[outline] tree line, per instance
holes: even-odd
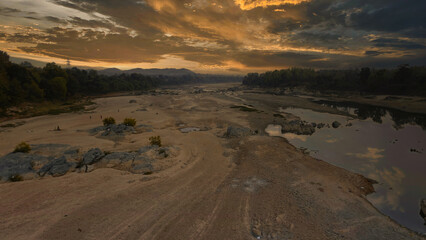
[[[62,101],[75,97],[85,96],[89,96],[117,91],[147,90],[157,87],[161,81],[153,77],[145,76],[139,74],[110,76],[98,75],[97,71],[93,70],[84,70],[76,68],[64,69],[54,63],[48,63],[42,68],[32,67],[30,63],[18,64],[10,62],[9,56],[6,52],[0,51],[0,112],[4,111],[9,107],[17,105],[23,102]]]
[[[173,85],[199,82],[220,81],[230,81],[241,80],[241,77],[217,76],[201,75],[203,76],[147,76],[135,73],[131,74],[124,74],[109,76],[99,74],[94,70],[84,70],[77,68],[69,68],[65,69],[54,63],[47,63],[43,68],[33,67],[30,63],[26,62],[20,64],[12,63],[9,56],[6,52],[0,51],[0,115],[4,115],[6,111],[9,107],[16,106],[24,102],[63,101],[84,96],[91,96],[113,92],[128,91],[144,91],[153,89],[161,85]]]
[[[365,68],[349,70],[316,70],[304,68],[293,68],[271,71],[260,74],[258,73],[250,73],[245,76],[243,80],[243,85],[267,88],[285,88],[304,87],[309,90],[316,91],[354,91],[367,94],[413,95],[426,96],[426,67],[416,66],[401,65],[397,68],[393,69],[383,69]]]

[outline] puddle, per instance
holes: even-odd
[[[318,112],[310,110],[294,108],[281,109],[281,111],[293,114],[308,122],[323,123],[329,124],[337,120],[343,124],[338,128],[327,128],[317,129],[311,136],[281,133],[281,126],[269,125],[265,130],[269,135],[285,137],[290,143],[299,148],[305,148],[314,157],[373,179],[380,183],[375,185],[376,192],[366,197],[376,208],[402,225],[417,232],[426,233],[426,227],[423,219],[419,216],[421,198],[426,198],[426,120],[426,115],[405,113],[405,112],[377,107],[357,105],[345,105],[341,103],[334,103],[321,101],[321,104],[333,107],[352,115],[357,118]],[[350,122],[352,126],[345,126]]]

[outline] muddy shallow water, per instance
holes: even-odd
[[[284,137],[296,147],[306,149],[311,156],[315,157],[378,181],[375,187],[376,192],[367,197],[370,202],[383,213],[389,216],[400,224],[418,232],[426,233],[426,226],[419,214],[419,203],[421,198],[426,198],[426,132],[424,122],[426,118],[422,115],[405,113],[400,111],[396,112],[389,109],[352,105],[346,105],[342,103],[320,102],[321,104],[336,108],[345,112],[347,116],[316,112],[311,110],[295,108],[280,109],[280,111],[292,114],[307,122],[331,124],[334,120],[342,123],[339,128],[328,127],[317,129],[313,135],[299,135],[288,133],[281,133],[281,125],[269,125],[266,130],[271,136],[279,136]]]

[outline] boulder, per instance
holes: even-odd
[[[419,213],[422,218],[424,219],[425,223],[426,226],[426,199],[422,199],[420,202],[420,213]]]
[[[106,126],[105,130],[101,135],[101,136],[118,135],[125,135],[123,134],[129,132],[133,132],[135,131],[134,127],[125,125],[126,124],[121,124],[115,125],[117,124],[112,124],[107,126]]]
[[[332,123],[332,127],[335,128],[336,128],[340,127],[341,123],[337,121],[335,121]]]
[[[25,153],[21,153],[11,153],[4,156],[0,158],[0,179],[3,181],[7,180],[10,176],[15,175],[22,175],[30,173],[35,173],[34,166],[43,165],[49,162],[52,158],[44,156],[36,155]]]
[[[225,132],[224,137],[231,138],[243,137],[253,135],[253,133],[249,128],[241,127],[229,126],[227,129],[226,134]]]
[[[105,154],[98,148],[93,148],[88,151],[88,152],[84,154],[82,164],[87,165],[89,165],[99,161],[101,158],[105,156]]]
[[[133,133],[135,132],[135,128],[131,126],[128,126],[124,124],[109,124],[111,125],[104,126],[100,126],[89,130],[89,133],[95,135],[99,133],[99,132],[103,132],[101,134],[101,136],[107,137],[105,136],[112,136],[119,135],[121,136],[125,134],[126,133]]]
[[[282,133],[294,133],[300,135],[312,135],[315,131],[315,126],[311,124],[298,120],[291,120],[293,121],[286,122],[283,124],[282,125]]]
[[[61,157],[56,159],[44,165],[38,172],[39,176],[44,176],[47,174],[49,174],[53,176],[61,176],[65,174],[73,167],[77,164],[68,162],[67,161],[64,155]]]

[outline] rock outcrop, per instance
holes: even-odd
[[[332,127],[335,128],[337,128],[341,126],[341,123],[337,121],[335,121],[332,123]]]
[[[126,165],[130,166],[138,154],[137,153],[121,152],[116,152],[109,154],[102,158],[99,163],[100,165],[104,165],[105,167],[109,167],[113,168]]]
[[[249,136],[254,134],[254,132],[248,128],[242,127],[229,126],[227,129],[226,134],[225,132],[224,137],[231,138],[235,138]]]
[[[97,127],[89,130],[90,133],[94,135],[101,133],[100,136],[104,137],[119,136],[123,136],[127,133],[135,133],[135,128],[131,126],[128,126],[124,124],[109,124],[111,125],[101,126]]]
[[[48,176],[58,177],[74,171],[82,173],[90,172],[99,168],[112,168],[138,174],[147,174],[167,168],[171,165],[167,157],[175,156],[178,148],[174,147],[145,146],[134,152],[115,152],[106,154],[98,148],[93,148],[89,150],[81,156],[79,149],[64,145],[44,144],[45,145],[36,147],[38,153],[11,153],[0,158],[0,181],[19,181]],[[162,162],[156,162],[163,159],[167,159]],[[46,154],[52,154],[47,157]]]
[[[314,125],[303,121],[297,120],[293,120],[282,124],[282,133],[294,133],[300,135],[312,135],[315,131],[315,126]]]
[[[35,174],[34,166],[43,165],[49,162],[51,158],[43,156],[30,154],[26,153],[10,153],[0,158],[0,175],[1,181],[7,181],[10,176],[14,175],[18,175]]]
[[[43,166],[38,172],[39,176],[44,176],[47,174],[54,176],[61,176],[66,174],[70,170],[75,168],[76,164],[76,163],[67,162],[65,155],[61,157],[56,159]]]
[[[87,153],[85,153],[83,157],[82,164],[86,165],[90,165],[98,161],[103,157],[106,155],[98,148],[92,148],[94,149],[90,149]]]

